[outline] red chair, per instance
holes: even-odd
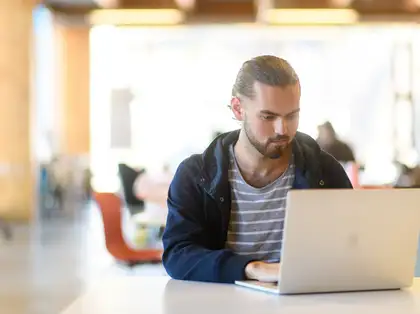
[[[162,257],[162,250],[152,249],[146,249],[134,250],[128,246],[124,239],[122,229],[122,222],[121,201],[119,197],[112,193],[98,193],[94,192],[94,198],[98,205],[102,214],[104,228],[106,247],[110,254],[119,261],[125,262],[130,266],[150,262],[160,262]]]
[[[364,189],[372,189],[370,190],[375,189],[393,189],[393,187],[389,185],[363,185],[359,188]]]

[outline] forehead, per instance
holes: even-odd
[[[264,84],[259,82],[255,82],[254,87],[255,94],[254,95],[254,102],[258,110],[270,110],[276,112],[291,111],[299,108],[300,98],[300,87],[299,83],[282,87],[276,86],[272,86]]]

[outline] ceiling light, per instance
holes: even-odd
[[[329,25],[352,24],[358,22],[359,18],[358,14],[355,10],[349,9],[268,9],[261,13],[262,21],[271,24],[282,24],[293,25],[302,24],[306,25],[310,24],[315,25],[322,25],[324,24]]]
[[[182,11],[175,9],[101,9],[97,10],[93,10],[88,17],[90,24],[96,25],[100,24],[121,25],[173,25],[182,23],[185,17]]]

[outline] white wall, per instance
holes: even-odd
[[[400,37],[400,30],[377,27],[319,28],[293,28],[215,25],[207,26],[160,28],[126,28],[98,27],[92,30],[92,118],[92,161],[97,173],[109,172],[112,164],[121,159],[150,168],[158,168],[168,161],[174,168],[181,160],[193,152],[200,152],[209,144],[213,130],[230,130],[238,127],[227,108],[234,79],[243,61],[260,54],[273,54],[287,58],[299,74],[302,84],[301,115],[300,130],[316,137],[316,126],[326,120],[331,120],[339,135],[355,148],[357,157],[385,181],[394,173],[383,171],[392,161],[394,148],[393,137],[394,118],[392,110],[394,103],[391,75],[392,53],[395,40]],[[136,96],[132,104],[133,148],[123,151],[110,150],[107,136],[109,127],[109,89],[119,86],[131,87]]]

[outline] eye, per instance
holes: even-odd
[[[287,116],[286,117],[287,120],[292,120],[296,119],[299,115],[299,113],[294,113],[294,114]]]
[[[271,120],[275,119],[275,116],[271,115],[263,115],[260,117],[264,120]]]

